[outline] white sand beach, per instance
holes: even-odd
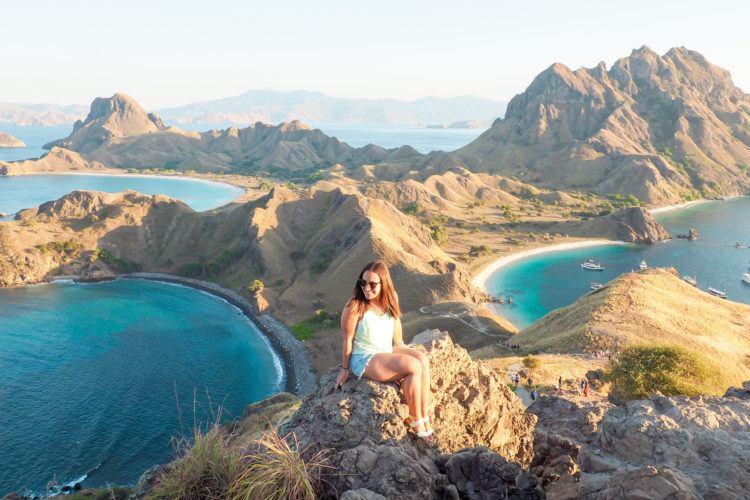
[[[564,243],[540,247],[518,252],[502,257],[494,261],[484,268],[472,279],[472,283],[476,286],[488,292],[487,287],[487,283],[491,275],[501,268],[526,257],[545,253],[597,246],[608,245],[627,245],[628,243],[623,241],[599,239],[587,240]]]
[[[700,204],[705,203],[713,200],[696,200],[678,204],[672,205],[650,209],[647,211],[652,215],[678,209],[688,208]]]

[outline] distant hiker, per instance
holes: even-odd
[[[536,390],[532,390],[530,393],[530,397],[532,401],[535,401],[537,398],[536,394]]]
[[[562,378],[563,377],[559,376],[558,381],[558,389],[562,390]]]
[[[405,421],[419,437],[430,443],[434,438],[428,414],[430,391],[430,380],[429,361],[422,351],[405,347],[402,336],[401,312],[398,298],[388,269],[383,261],[377,260],[367,264],[358,275],[352,297],[347,303],[341,315],[342,347],[342,368],[336,382],[336,389],[340,388],[350,376],[350,371],[359,378],[364,377],[381,382],[394,382],[403,380],[402,389],[411,415]]]
[[[530,388],[533,384],[533,381],[531,377],[530,376],[527,380],[527,384]]]
[[[589,387],[588,381],[584,381],[583,393],[584,397],[588,397]]]

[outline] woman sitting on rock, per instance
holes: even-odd
[[[347,303],[342,313],[341,326],[343,337],[343,353],[342,370],[337,380],[336,388],[340,387],[348,378],[351,372],[359,378],[365,377],[380,382],[394,382],[403,380],[402,389],[411,415],[407,422],[415,431],[419,437],[429,442],[434,438],[428,415],[430,391],[430,376],[428,359],[424,353],[404,346],[402,336],[401,313],[397,296],[387,267],[381,259],[367,264],[360,273],[354,289],[353,296]]]

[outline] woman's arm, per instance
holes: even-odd
[[[399,346],[404,345],[403,336],[402,326],[400,318],[396,318],[394,321],[394,331],[393,340],[394,346]]]
[[[342,313],[341,320],[342,344],[342,371],[337,380],[336,387],[337,389],[349,378],[350,363],[350,359],[353,347],[353,340],[358,319],[358,315],[354,310],[354,304],[351,302],[347,304]]]

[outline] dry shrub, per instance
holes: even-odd
[[[161,499],[224,499],[229,488],[241,471],[240,453],[229,444],[231,437],[216,423],[208,432],[195,431],[191,446],[189,440],[182,440],[179,445],[180,455],[159,478],[148,498]]]
[[[242,457],[243,469],[229,491],[233,500],[279,500],[283,499],[306,500],[314,500],[321,481],[321,475],[325,469],[331,468],[327,463],[325,450],[314,453],[308,448],[300,450],[298,441],[294,433],[282,438],[276,431],[265,433]]]

